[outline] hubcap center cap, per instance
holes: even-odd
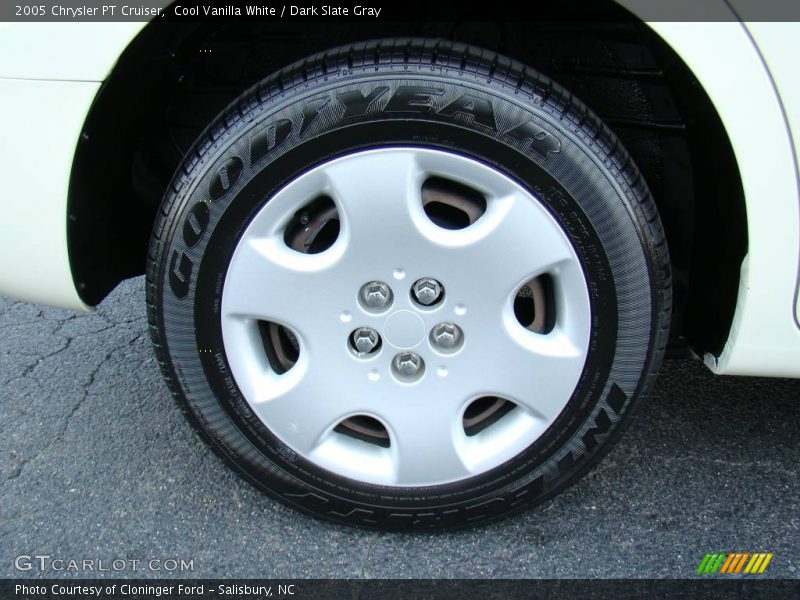
[[[426,334],[426,330],[424,322],[422,318],[414,312],[407,310],[400,310],[390,315],[384,323],[383,332],[384,339],[390,344],[396,348],[401,349],[408,349],[413,348],[420,344],[424,339]]]

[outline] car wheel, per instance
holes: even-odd
[[[607,450],[636,404],[652,385],[666,345],[671,299],[668,252],[656,208],[640,173],[613,133],[574,96],[534,70],[493,52],[443,41],[398,39],[356,44],[312,56],[269,77],[245,93],[210,125],[184,160],[166,194],[151,240],[147,285],[152,336],[164,376],[184,412],[213,448],[250,481],[284,503],[339,522],[385,529],[457,527],[487,521],[539,503],[576,480]]]

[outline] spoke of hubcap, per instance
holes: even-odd
[[[325,434],[351,413],[356,405],[351,391],[332,388],[329,382],[338,375],[330,366],[330,362],[318,361],[300,364],[295,374],[291,370],[284,376],[267,381],[261,389],[251,392],[251,405],[261,419],[268,423],[271,429],[297,451],[306,454],[310,453],[323,441]]]
[[[487,291],[495,292],[505,297],[522,284],[537,275],[557,270],[559,266],[574,259],[574,254],[564,233],[559,229],[546,209],[522,191],[491,200],[486,213],[474,226],[463,231],[464,245],[460,248],[459,260],[470,265],[475,275],[473,281],[479,282],[484,296]]]
[[[334,248],[328,253],[312,255],[298,253],[286,247],[282,240],[274,237],[246,239],[239,245],[231,262],[226,276],[225,287],[230,293],[224,293],[222,310],[223,318],[249,318],[274,321],[289,325],[303,333],[309,333],[314,317],[327,294],[335,295],[339,283],[335,273],[338,257]]]
[[[384,406],[379,414],[389,425],[395,465],[395,475],[398,482],[422,484],[460,479],[471,474],[464,458],[465,435],[463,429],[459,408],[450,398],[430,397],[423,407],[412,410],[401,405]]]
[[[346,237],[351,258],[360,257],[368,261],[373,260],[383,251],[392,256],[392,263],[396,260],[398,249],[410,244],[418,244],[423,241],[418,225],[421,220],[426,219],[421,202],[422,173],[413,152],[399,150],[395,152],[377,153],[366,157],[335,161],[324,168],[331,194],[339,207],[342,219],[342,232]]]
[[[586,356],[562,329],[554,329],[550,334],[542,335],[527,331],[515,322],[508,322],[501,330],[496,330],[490,351],[470,346],[470,354],[480,353],[479,359],[484,366],[481,371],[481,386],[487,395],[496,395],[511,400],[545,422],[552,422],[564,407],[570,397],[581,374]],[[465,360],[469,360],[470,356],[464,356]]]

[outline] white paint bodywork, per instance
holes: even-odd
[[[22,22],[18,23],[0,23],[0,78],[88,81],[99,82],[106,78],[126,47],[146,24],[141,22],[74,23],[42,22]]]
[[[748,239],[748,252],[741,269],[740,284],[733,324],[722,354],[718,357],[705,356],[706,364],[716,373],[780,376],[800,376],[800,330],[795,319],[800,251],[800,204],[794,148],[781,101],[776,92],[771,75],[743,25],[736,22],[712,23],[653,23],[652,28],[670,43],[697,76],[716,108],[729,136],[739,168],[746,200]],[[800,24],[793,24],[794,40],[784,40],[795,49],[790,56],[800,57]]]
[[[34,302],[76,309],[85,308],[74,286],[67,250],[67,195],[72,162],[85,118],[100,86],[98,82],[49,81],[0,79],[0,179],[2,183],[0,229],[0,292]]]
[[[0,198],[0,292],[34,302],[81,310],[88,309],[76,291],[70,268],[67,247],[67,197],[73,159],[84,122],[103,80],[108,76],[122,52],[145,23],[1,23],[0,29],[0,180],[4,181]]]
[[[768,69],[779,92],[789,130],[791,134],[795,152],[794,160],[796,169],[800,169],[798,158],[800,154],[800,78],[797,74],[797,60],[800,55],[800,37],[797,23],[769,22],[748,23],[747,28],[767,65]],[[795,321],[800,327],[800,270],[799,268],[797,287],[795,298]],[[796,173],[800,189],[800,174]]]
[[[743,264],[735,318],[725,349],[720,357],[706,357],[706,364],[717,373],[800,377],[800,303],[798,299],[798,273],[800,269],[800,201],[797,172],[797,137],[800,133],[800,82],[795,73],[800,51],[800,23],[672,23],[660,22],[649,24],[686,62],[713,102],[729,135],[742,177],[748,221],[749,252]],[[77,309],[86,309],[75,290],[69,266],[66,243],[67,193],[74,150],[94,96],[125,48],[145,24],[141,23],[0,24],[0,127],[0,180],[4,181],[0,204],[0,292],[42,303]]]

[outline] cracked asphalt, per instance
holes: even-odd
[[[14,569],[15,556],[41,554],[63,559],[192,560],[193,570],[174,575],[201,577],[488,577],[690,577],[706,551],[775,552],[766,576],[796,578],[800,567],[798,459],[800,446],[800,380],[715,378],[698,362],[667,362],[655,390],[620,443],[588,477],[550,502],[521,516],[486,527],[456,533],[400,535],[353,530],[308,518],[267,498],[235,475],[199,440],[177,410],[159,374],[147,334],[142,278],[126,281],[91,314],[77,314],[0,298],[0,572],[3,577],[75,575],[63,572]],[[172,573],[139,569],[116,574],[128,577],[164,577]],[[83,576],[110,576],[115,573],[86,572]]]

